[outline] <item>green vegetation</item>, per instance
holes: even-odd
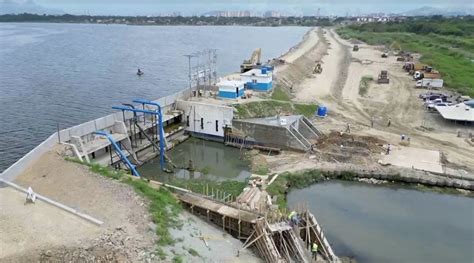
[[[300,114],[309,117],[313,115],[317,108],[317,104],[305,104],[289,102],[273,100],[265,100],[261,101],[258,101],[240,104],[234,105],[235,109],[237,110],[237,114],[236,114],[238,118],[254,118],[274,116],[278,114]]]
[[[287,172],[280,174],[276,180],[266,189],[269,194],[273,196],[277,196],[277,203],[280,209],[283,209],[287,207],[286,194],[288,192],[293,188],[297,188],[300,189],[321,181],[324,180],[324,175],[320,171],[314,170],[306,170],[301,172],[293,173]]]
[[[170,234],[168,229],[171,227],[179,227],[181,222],[177,219],[178,215],[182,208],[174,196],[165,188],[155,189],[149,186],[147,182],[143,180],[135,180],[128,178],[122,181],[134,187],[135,191],[149,200],[150,200],[149,211],[152,216],[152,220],[156,225],[156,234],[159,236],[158,245],[172,245],[175,241]]]
[[[173,257],[172,262],[175,263],[183,263],[184,261],[182,256],[181,255],[177,255]]]
[[[273,90],[271,97],[271,99],[276,100],[285,101],[289,101],[291,100],[290,96],[286,93],[284,89],[280,87],[275,87]]]
[[[359,89],[359,93],[361,96],[365,96],[367,94],[369,87],[370,82],[374,79],[373,78],[372,76],[363,76],[360,82]]]
[[[91,171],[98,174],[127,184],[133,187],[138,194],[146,198],[150,202],[149,207],[149,211],[152,217],[152,221],[156,226],[156,233],[159,238],[157,244],[161,246],[170,245],[174,244],[175,241],[169,233],[169,228],[174,227],[179,227],[181,223],[177,219],[179,213],[182,209],[176,198],[172,195],[170,191],[165,188],[155,189],[150,186],[147,181],[138,179],[133,179],[127,176],[125,171],[121,170],[113,170],[107,167],[100,166],[99,164],[92,164],[81,162],[80,160],[71,158],[66,158],[66,160],[88,166]],[[158,247],[157,251],[160,258],[166,256],[162,249]]]
[[[355,179],[355,173],[351,172],[330,173],[326,172],[322,172],[318,170],[304,170],[297,172],[292,173],[290,172],[285,172],[279,175],[277,179],[266,189],[269,194],[273,196],[277,196],[277,203],[280,209],[284,209],[287,207],[286,194],[293,189],[301,189],[322,181],[328,179],[326,178],[345,180],[349,181]]]
[[[25,14],[10,14],[0,15],[0,22],[39,22],[62,23],[89,23],[112,24],[158,25],[232,25],[263,26],[306,26],[310,27],[319,26],[331,26],[333,22],[328,18],[323,18],[311,16],[299,17],[259,17],[255,16],[239,17],[207,16],[166,16],[105,16],[73,15],[68,14],[60,15],[42,15],[23,13]]]
[[[386,45],[388,48],[393,42],[398,42],[404,51],[416,52],[422,55],[421,62],[428,64],[440,71],[447,87],[469,96],[474,96],[474,17],[456,18],[449,18],[433,17],[427,18],[410,19],[404,22],[376,23],[369,23],[357,25],[352,25],[339,29],[338,32],[343,38],[349,38],[358,39],[373,45]]]
[[[269,169],[267,165],[260,165],[256,167],[254,171],[252,168],[252,172],[255,174],[262,175],[267,175],[269,173]]]
[[[186,179],[174,178],[168,183],[170,184],[187,189],[197,193],[204,193],[208,190],[211,195],[211,189],[214,189],[214,191],[219,190],[219,192],[224,192],[231,195],[235,197],[239,195],[243,190],[247,184],[246,182],[230,181],[223,181],[219,182],[210,180],[194,179]]]

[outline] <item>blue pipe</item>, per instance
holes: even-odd
[[[116,151],[119,155],[121,159],[129,168],[134,176],[140,177],[140,175],[133,164],[131,163],[123,152],[120,147],[113,138],[110,134],[104,131],[96,131],[95,134],[103,136],[105,136],[114,147]]]
[[[161,111],[154,111],[138,109],[132,109],[127,107],[119,106],[113,106],[112,109],[127,111],[137,112],[147,114],[151,114],[158,115],[158,119],[157,124],[159,128],[160,146],[160,167],[163,171],[164,169],[164,164],[165,160],[164,155],[164,135],[162,119]]]
[[[149,100],[141,99],[136,99],[132,101],[136,103],[140,103],[143,105],[152,105],[157,107],[157,111],[159,120],[158,120],[160,125],[158,126],[159,128],[160,148],[160,164],[163,168],[164,162],[164,139],[164,131],[162,123],[163,123],[162,112],[161,108],[162,109],[160,104]]]

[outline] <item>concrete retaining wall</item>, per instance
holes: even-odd
[[[20,174],[43,154],[53,148],[59,141],[57,131],[13,164],[0,174],[1,178],[7,181],[11,181],[15,179],[16,176]],[[122,112],[117,112],[106,116],[59,131],[61,142],[71,141],[72,136],[76,136],[80,137],[91,133],[97,130],[109,128],[114,125],[116,121],[124,121]],[[162,112],[166,112],[175,108],[175,102],[179,99],[188,99],[191,95],[189,88],[159,99],[153,101],[159,103],[162,107]],[[130,112],[125,112],[125,120],[131,119],[134,115]]]
[[[315,169],[326,173],[329,177],[339,175],[345,173],[349,173],[354,176],[360,178],[372,178],[374,179],[392,181],[402,183],[419,184],[431,186],[455,188],[474,191],[474,181],[458,179],[440,175],[433,174],[429,172],[406,168],[395,167],[391,166],[385,167],[371,167],[355,165],[346,165],[330,163],[321,163]]]
[[[286,127],[279,127],[268,125],[254,123],[236,119],[232,121],[232,127],[242,133],[248,136],[256,142],[265,146],[286,149],[302,150],[302,151],[306,150],[305,146],[303,145],[294,138],[287,129]]]

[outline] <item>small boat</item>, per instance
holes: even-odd
[[[137,75],[140,76],[144,74],[144,72],[139,69],[138,68]]]

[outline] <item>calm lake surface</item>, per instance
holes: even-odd
[[[153,178],[162,182],[170,181],[174,177],[189,179],[206,179],[216,181],[230,180],[237,181],[245,181],[251,174],[249,167],[249,162],[241,159],[239,149],[226,146],[221,143],[191,138],[168,151],[167,154],[173,162],[179,169],[175,169],[174,174],[165,173],[160,171],[159,158],[153,159],[142,166],[138,169],[141,175],[147,178]],[[187,170],[182,168],[188,167],[191,159],[195,172],[191,173]]]
[[[315,215],[325,232],[337,255],[354,256],[358,262],[408,262],[448,262],[465,263],[474,262],[474,199],[469,197],[420,191],[392,186],[378,186],[354,182],[333,181],[313,185],[305,189],[292,191],[288,197],[289,204],[308,203],[309,208]]]
[[[218,74],[222,76],[227,73],[238,71],[243,58],[248,58],[253,50],[258,47],[262,48],[262,60],[277,57],[299,42],[308,29],[303,27],[223,27],[147,26],[23,23],[19,24],[4,23],[0,25],[0,104],[2,108],[0,115],[0,171],[5,169],[55,131],[58,122],[62,129],[112,113],[111,106],[137,98],[155,99],[181,90],[187,86],[188,59],[182,55],[205,49],[214,48],[218,50]],[[135,74],[139,66],[146,74],[139,78]]]

